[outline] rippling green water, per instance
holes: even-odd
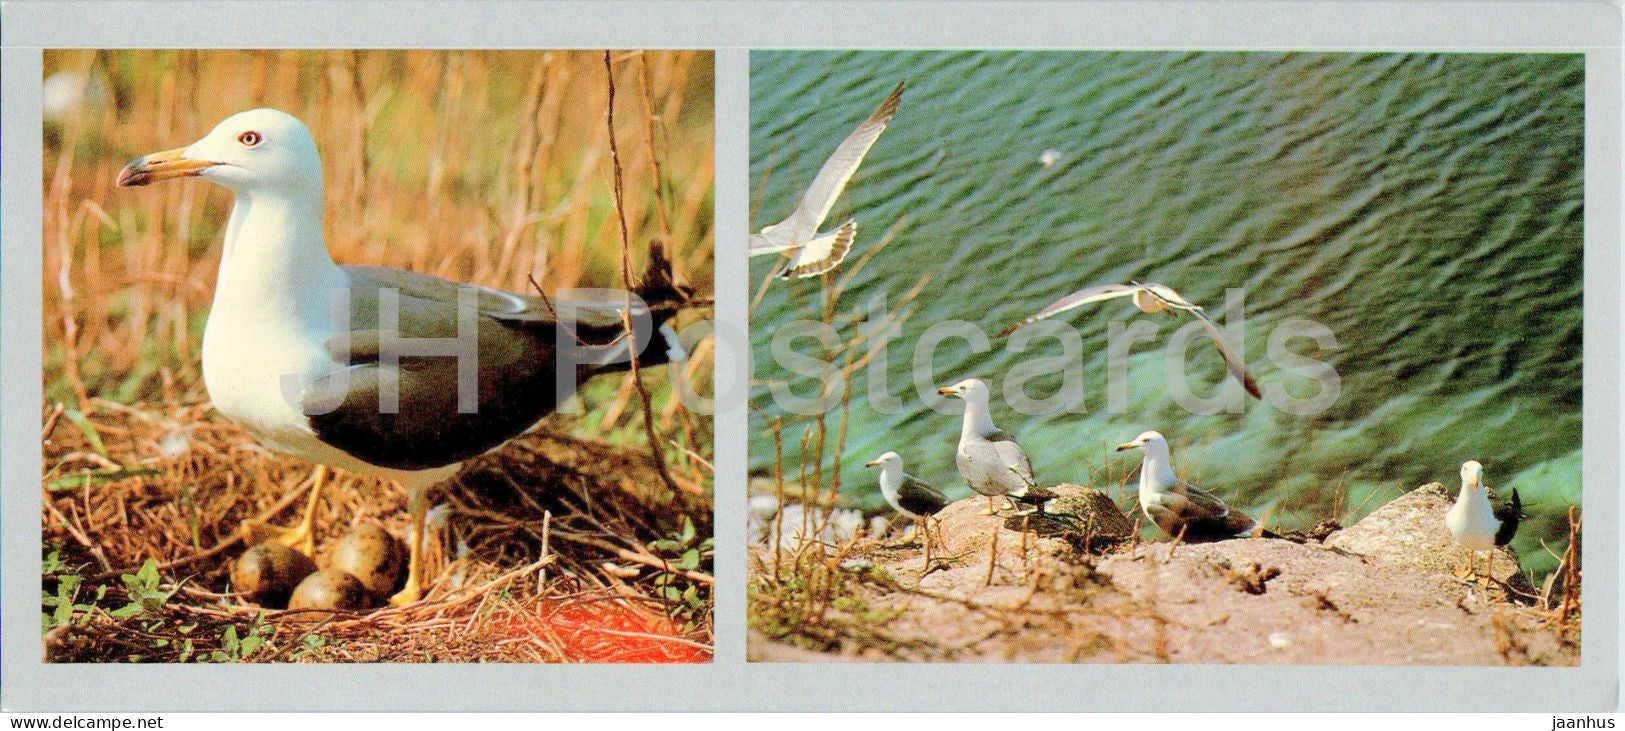
[[[1152,427],[1168,435],[1180,470],[1256,512],[1271,507],[1289,528],[1327,517],[1341,494],[1346,517],[1358,517],[1401,491],[1433,479],[1455,488],[1463,459],[1484,461],[1490,485],[1519,487],[1531,519],[1516,544],[1529,567],[1550,568],[1537,541],[1560,539],[1563,509],[1580,501],[1583,63],[1579,55],[957,52],[752,53],[752,231],[785,215],[831,149],[902,79],[909,83],[901,108],[830,218],[858,217],[857,258],[901,220],[897,236],[856,278],[839,302],[844,312],[883,292],[895,303],[924,273],[933,279],[888,350],[891,391],[905,408],[888,416],[855,399],[843,476],[849,498],[873,506],[880,498],[864,462],[888,448],[900,451],[909,470],[957,495],[968,493],[953,466],[958,404],[932,411],[907,377],[913,342],[932,322],[962,318],[993,333],[1081,285],[1138,279],[1164,282],[1217,313],[1229,288],[1246,288],[1247,357],[1260,384],[1301,382],[1264,358],[1269,332],[1284,320],[1308,319],[1330,327],[1341,347],[1331,352],[1297,340],[1292,349],[1336,366],[1343,390],[1328,412],[1301,418],[1249,399],[1246,414],[1193,415],[1176,405],[1163,382],[1161,349],[1141,345],[1130,360],[1130,410],[1106,414],[1106,323],[1153,321],[1165,340],[1178,323],[1140,315],[1123,301],[1082,309],[1064,319],[1084,336],[1082,407],[1034,416],[1016,414],[995,396],[994,420],[1020,437],[1043,483],[1121,476],[1135,460],[1106,450]],[[818,283],[775,283],[754,313],[753,468],[769,469],[775,448],[763,425],[777,413],[765,381],[790,379],[799,394],[815,390],[764,357],[776,325],[816,314]],[[976,375],[1002,389],[1002,376],[1017,363],[1062,352],[1047,338],[1020,355],[995,342],[987,354],[950,339],[933,359],[937,385]],[[1193,389],[1205,394],[1223,371],[1217,357],[1201,343],[1190,354]],[[1058,375],[1031,383],[1032,396],[1052,394],[1062,382]],[[751,266],[757,283],[770,269],[765,256]],[[1058,155],[1049,170],[1039,160],[1046,149]]]

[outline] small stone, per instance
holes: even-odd
[[[169,431],[159,441],[158,446],[160,454],[166,459],[175,460],[185,456],[190,450],[190,440],[183,431]]]

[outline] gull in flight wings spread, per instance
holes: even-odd
[[[776,276],[784,278],[799,278],[817,276],[838,266],[850,250],[856,234],[856,220],[848,220],[832,232],[819,233],[818,229],[860,165],[864,157],[886,127],[897,109],[904,86],[900,82],[883,103],[843,141],[826,161],[792,213],[781,222],[767,226],[749,238],[749,256],[780,254],[784,260]]]
[[[1215,324],[1206,317],[1202,307],[1190,302],[1177,292],[1163,284],[1131,282],[1130,284],[1109,284],[1086,287],[1057,300],[1023,321],[1002,331],[998,337],[1003,337],[1026,325],[1075,309],[1084,305],[1122,297],[1131,297],[1134,305],[1146,314],[1187,312],[1201,323],[1226,365],[1231,375],[1237,379],[1254,398],[1261,398],[1261,392],[1242,359],[1228,344]]]

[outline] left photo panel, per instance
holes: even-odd
[[[46,51],[43,85],[43,331],[41,620],[46,662],[574,662],[685,663],[711,661],[713,617],[712,337],[714,128],[712,54],[686,51],[73,50]]]

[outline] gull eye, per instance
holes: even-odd
[[[262,140],[261,135],[257,132],[250,130],[240,134],[237,139],[240,143],[246,147],[256,147]]]

